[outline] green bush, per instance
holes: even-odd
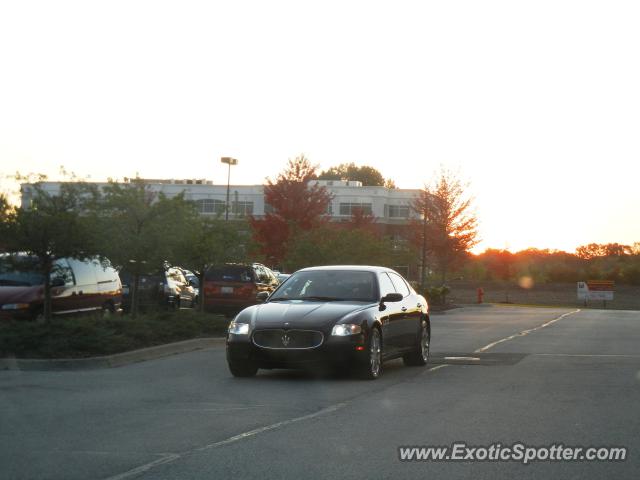
[[[8,321],[0,323],[0,357],[39,358],[74,358],[106,355],[194,338],[224,335],[229,321],[225,317],[188,310],[180,310],[155,314],[139,315],[135,320],[127,315],[101,319],[94,316],[66,318],[54,318],[48,325],[24,321]]]
[[[441,286],[427,288],[424,295],[429,303],[435,305],[445,305],[447,296],[451,291],[449,287],[445,285]]]

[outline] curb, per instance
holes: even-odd
[[[50,371],[63,370],[86,370],[112,368],[145,361],[152,360],[168,356],[224,345],[226,338],[222,337],[211,337],[188,340],[105,356],[74,359],[34,359],[0,358],[0,370]]]

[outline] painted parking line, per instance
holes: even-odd
[[[573,311],[563,314],[556,318],[531,329],[524,330],[518,333],[509,336],[491,343],[474,351],[474,353],[481,353],[486,351],[501,343],[503,343],[518,337],[523,337],[531,333],[547,327],[568,316],[572,315],[581,311],[582,310],[578,309]]]
[[[104,480],[128,480],[159,466],[174,462],[190,455],[196,453],[221,447],[248,439],[254,437],[263,433],[279,429],[295,423],[306,421],[324,415],[330,414],[339,410],[348,405],[350,401],[335,404],[309,414],[293,418],[241,433],[220,441],[181,453],[170,453],[162,454],[162,458],[137,467],[133,469],[114,476],[109,477]],[[436,371],[450,365],[443,364],[428,369],[425,373]]]

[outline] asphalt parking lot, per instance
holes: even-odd
[[[327,377],[292,371],[260,371],[256,378],[236,379],[229,375],[221,347],[110,369],[60,372],[0,371],[0,479],[71,479],[367,478],[638,478],[640,467],[640,312],[487,306],[458,309],[432,316],[432,363],[426,368],[404,367],[399,360],[386,364],[382,379],[364,382],[348,377]],[[456,441],[477,446],[521,442],[527,445],[622,446],[629,449],[625,462],[538,462],[528,465],[512,462],[400,462],[398,452],[400,446],[447,446]]]

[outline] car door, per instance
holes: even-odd
[[[78,303],[78,298],[76,292],[76,287],[73,273],[66,259],[59,259],[55,261],[50,278],[51,286],[52,308],[52,312],[56,314],[61,313],[74,312],[81,308]]]
[[[384,310],[380,311],[380,317],[382,325],[383,348],[386,355],[392,355],[396,353],[400,347],[401,333],[401,321],[404,315],[402,308],[402,302],[388,302],[384,304]],[[389,293],[398,293],[393,283],[387,273],[380,273],[378,276],[380,296],[382,298]]]
[[[397,291],[403,295],[403,301],[399,303],[401,312],[398,322],[398,348],[403,349],[409,349],[415,346],[416,338],[419,327],[421,316],[421,308],[406,281],[399,275],[389,271],[389,275]]]
[[[97,281],[94,262],[99,265],[98,260],[82,260],[69,258],[68,263],[72,270],[75,281],[74,300],[75,308],[80,311],[88,311],[94,309],[99,309],[102,305],[98,290]]]

